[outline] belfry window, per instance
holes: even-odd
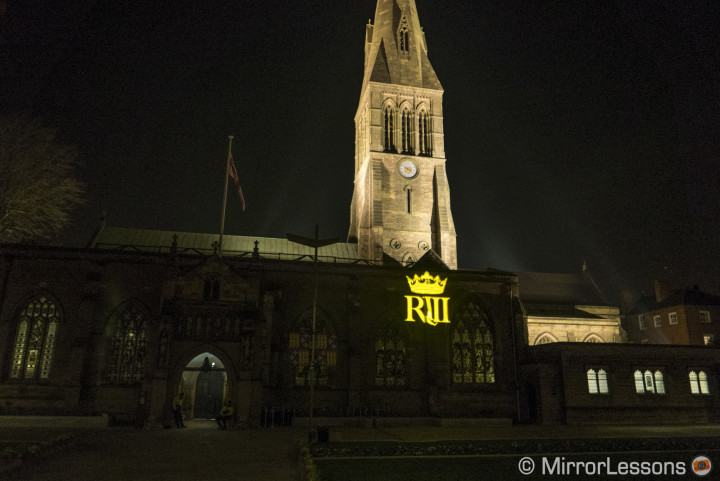
[[[413,117],[412,112],[406,108],[402,110],[401,119],[401,133],[402,149],[402,153],[407,154],[412,154],[413,148],[413,144],[412,140],[413,130],[412,128],[413,124]]]
[[[495,383],[494,362],[494,350],[493,337],[490,327],[490,322],[484,311],[474,302],[469,302],[459,312],[456,323],[452,332],[453,382],[459,384]]]
[[[395,112],[394,108],[390,105],[386,105],[384,109],[384,150],[387,152],[394,152],[396,151],[394,139],[394,122]]]
[[[423,110],[418,113],[418,129],[419,155],[429,156],[432,154],[430,144],[429,121],[429,117],[426,111]]]
[[[375,347],[376,360],[375,371],[375,384],[378,386],[405,386],[406,342],[401,336],[398,329],[394,326],[388,324],[383,327],[376,340]]]
[[[55,303],[46,296],[39,296],[30,301],[21,312],[18,321],[10,371],[10,379],[38,380],[48,379],[52,363],[56,337],[58,326],[62,319],[62,313]]]
[[[400,54],[406,56],[410,53],[410,37],[408,31],[407,24],[407,20],[403,19],[403,24],[400,28],[400,30],[398,33],[398,42],[400,46]]]
[[[312,347],[312,321],[308,319],[298,325],[296,330],[289,334],[289,348],[290,360],[294,371],[295,385],[304,386],[312,384],[310,367]],[[336,366],[337,360],[337,337],[325,322],[318,319],[316,323],[314,376],[316,385],[327,385]]]
[[[111,383],[128,384],[142,382],[144,375],[144,362],[146,353],[147,335],[147,315],[144,309],[132,302],[126,302],[119,307],[111,321],[114,328],[111,350],[106,369],[106,380]]]

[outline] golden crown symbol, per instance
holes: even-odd
[[[432,277],[427,271],[421,276],[415,274],[413,279],[406,275],[411,292],[418,294],[443,294],[447,279],[441,280],[439,276]]]

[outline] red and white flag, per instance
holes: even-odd
[[[231,154],[228,158],[229,168],[228,170],[229,174],[233,179],[235,183],[236,188],[240,197],[242,205],[242,210],[245,211],[245,202],[243,194],[241,188],[237,171]]]

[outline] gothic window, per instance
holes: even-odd
[[[211,276],[206,279],[204,284],[203,299],[206,301],[215,301],[219,300],[219,281],[217,277]]]
[[[710,394],[707,376],[704,371],[694,372],[696,371],[690,371],[689,376],[690,385],[692,394]]]
[[[604,342],[598,335],[594,334],[589,334],[584,340],[584,342],[593,343],[602,343]]]
[[[558,342],[556,338],[553,336],[547,333],[541,335],[536,339],[535,344],[536,345]]]
[[[312,346],[312,320],[308,319],[299,324],[295,330],[289,334],[289,344],[290,360],[294,370],[295,384],[299,386],[311,385],[310,367]],[[337,337],[330,327],[321,319],[316,319],[315,349],[315,385],[326,386],[336,366],[337,358]]]
[[[421,110],[418,115],[418,129],[419,155],[431,156],[430,140],[429,119],[429,115],[425,110]]]
[[[387,323],[383,328],[376,339],[375,348],[375,358],[376,362],[375,367],[375,384],[378,386],[404,386],[406,381],[405,377],[406,355],[406,341],[400,334],[398,327]]]
[[[592,369],[587,370],[588,392],[591,394],[606,394],[609,392],[607,380],[607,373],[604,369],[600,369],[596,371]]]
[[[469,302],[459,311],[456,317],[457,321],[452,331],[453,382],[457,384],[490,383],[495,383],[494,360],[494,344],[489,319],[483,310],[474,302]]]
[[[144,375],[144,364],[148,332],[148,316],[145,310],[133,302],[126,302],[118,308],[111,321],[113,328],[113,335],[110,354],[107,365],[106,374],[106,380],[111,383],[128,384],[142,382]]]
[[[396,150],[394,140],[394,132],[395,110],[390,104],[387,104],[384,109],[383,113],[384,119],[384,150],[387,152],[395,152]]]
[[[53,357],[58,326],[62,319],[62,312],[56,305],[54,301],[45,296],[38,296],[30,301],[21,312],[18,321],[10,371],[10,379],[27,380],[48,379]]]
[[[640,370],[635,370],[634,375],[636,388],[636,392],[639,394],[647,393],[654,394],[665,394],[664,381],[663,373],[659,370],[651,371],[653,370],[645,370],[644,372]]]
[[[401,129],[402,153],[407,154],[413,154],[412,130],[413,122],[413,117],[412,112],[407,108],[403,108],[401,115]]]
[[[400,54],[405,57],[407,57],[410,51],[410,35],[409,35],[407,19],[403,17],[402,21],[400,23],[400,28],[398,31],[398,44],[400,47]]]

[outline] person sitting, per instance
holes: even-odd
[[[233,413],[233,409],[231,405],[231,401],[227,401],[227,402],[220,412],[216,420],[218,425],[218,429],[225,430],[227,427],[227,420],[232,418]]]

